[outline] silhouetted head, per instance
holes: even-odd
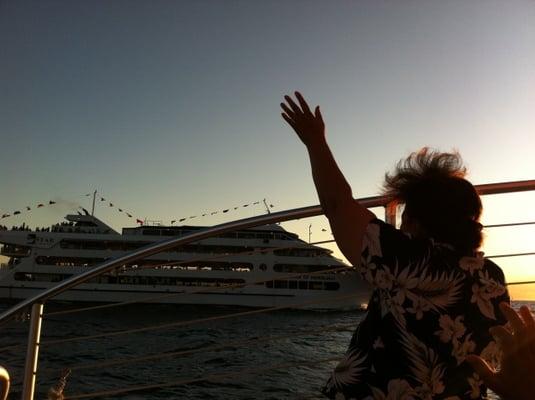
[[[431,150],[425,147],[398,163],[393,174],[385,174],[384,194],[396,201],[405,205],[402,220],[401,230],[416,236],[430,237],[440,242],[448,243],[464,254],[471,254],[478,249],[482,241],[482,225],[478,222],[482,209],[481,201],[473,185],[465,179],[466,171],[459,153],[443,153]]]

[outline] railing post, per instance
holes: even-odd
[[[29,331],[27,352],[25,366],[25,370],[23,386],[22,400],[33,400],[34,396],[37,370],[38,357],[40,341],[41,328],[44,304],[42,303],[34,303],[32,308]]]

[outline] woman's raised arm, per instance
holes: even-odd
[[[351,188],[339,168],[328,146],[325,135],[325,127],[319,106],[315,107],[314,114],[310,109],[306,101],[299,92],[295,92],[296,102],[289,96],[284,96],[286,103],[280,103],[283,110],[282,117],[294,130],[307,148],[310,160],[313,178],[322,208],[329,221],[335,239],[340,249],[345,256],[353,265],[358,266],[360,258],[362,239],[368,223],[376,216],[353,199]]]

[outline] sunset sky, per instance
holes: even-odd
[[[247,204],[252,206],[186,222],[207,225],[264,213],[264,206],[251,204],[266,198],[275,211],[318,204],[304,148],[280,117],[279,104],[283,95],[299,89],[313,103],[322,107],[332,149],[357,198],[379,194],[384,174],[401,158],[423,146],[460,151],[470,171],[469,179],[476,184],[535,179],[535,2],[528,0],[408,1],[237,1],[121,1],[43,1],[5,0],[0,2],[0,214],[21,210],[21,215],[0,220],[1,225],[45,226],[59,221],[78,206],[91,207],[89,193],[96,190],[115,206],[99,201],[95,214],[116,228],[136,224],[116,207],[130,211],[136,218],[168,222]],[[535,192],[485,198],[484,223],[535,221]],[[535,251],[535,225],[519,228],[502,228],[486,232],[486,254]],[[535,279],[535,256],[495,260],[502,266],[509,281]],[[313,241],[330,239],[330,232],[324,219],[294,221],[284,225],[307,240],[310,223]],[[514,299],[535,299],[535,285],[511,289]],[[51,200],[58,204],[35,209],[36,204]]]

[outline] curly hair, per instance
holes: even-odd
[[[424,229],[429,236],[438,241],[448,243],[464,254],[472,254],[482,244],[482,225],[478,222],[482,211],[481,200],[473,185],[465,179],[466,169],[458,152],[448,153],[442,153],[425,147],[420,150],[412,153],[405,159],[399,161],[393,174],[385,174],[385,180],[383,193],[394,201],[404,204],[407,216],[417,221]]]

